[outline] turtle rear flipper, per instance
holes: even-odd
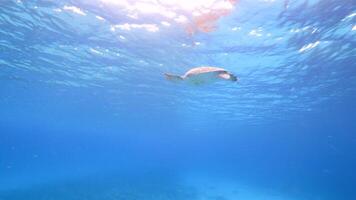
[[[182,81],[183,79],[181,76],[169,74],[168,73],[164,73],[165,76],[167,80],[174,81]]]

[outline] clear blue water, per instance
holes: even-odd
[[[123,5],[124,1],[77,0],[53,1],[49,0],[0,0],[0,200],[11,200],[219,200],[349,200],[356,199],[356,28],[356,5],[354,0],[254,0],[240,0],[230,14],[218,20],[216,30],[206,33],[202,31],[189,36],[182,24],[164,12],[174,8],[164,4],[164,10],[154,11],[140,10]],[[240,77],[239,83],[220,83],[197,86],[172,83],[164,79],[163,72],[181,74],[193,67],[205,65],[223,67]],[[175,9],[175,15],[191,16],[188,10]]]

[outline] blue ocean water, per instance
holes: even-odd
[[[189,21],[193,12],[189,5],[203,6],[212,1],[98,0],[0,0],[0,200],[220,200],[356,200],[356,16],[356,3],[352,0],[238,0],[230,14],[217,19],[214,31],[187,33],[185,20]],[[239,77],[239,83],[223,82],[197,86],[170,82],[164,78],[163,73],[183,74],[192,67],[211,66],[223,67]]]

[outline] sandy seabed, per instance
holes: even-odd
[[[232,180],[222,179],[207,177],[201,177],[189,176],[182,178],[176,178],[157,176],[149,176],[147,177],[112,177],[96,179],[97,178],[86,178],[82,180],[44,184],[4,191],[0,191],[0,200],[92,200],[304,200],[306,199],[293,198],[279,191],[267,190],[239,183]]]

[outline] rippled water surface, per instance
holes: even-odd
[[[69,199],[132,200],[323,200],[356,199],[355,187],[356,183],[356,49],[356,3],[351,0],[229,0],[181,0],[61,0],[0,0],[0,200],[22,199],[45,200]],[[215,66],[224,68],[239,77],[239,82],[220,82],[203,85],[171,82],[165,79],[163,73],[182,74],[197,66]],[[222,14],[215,19],[211,13]],[[198,20],[205,15],[204,23]]]

